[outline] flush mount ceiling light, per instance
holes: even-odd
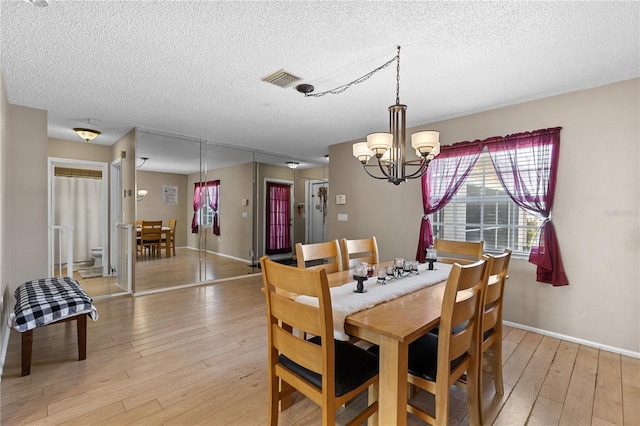
[[[101,132],[96,130],[85,128],[74,128],[73,130],[83,139],[87,142],[90,142],[101,134]]]
[[[296,169],[298,167],[299,163],[295,161],[289,161],[286,163],[288,167],[292,169]]]

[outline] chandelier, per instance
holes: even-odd
[[[397,186],[409,179],[414,179],[420,177],[426,173],[429,162],[440,153],[439,132],[432,130],[420,131],[411,135],[411,144],[418,158],[406,160],[406,105],[400,104],[399,95],[400,73],[400,46],[397,46],[398,52],[395,58],[397,64],[396,89],[396,103],[388,108],[389,114],[389,132],[381,132],[368,134],[366,142],[358,142],[353,145],[353,155],[361,162],[366,173],[370,176],[377,179],[385,179]],[[373,173],[368,170],[372,168],[377,169]],[[375,160],[368,164],[374,156]]]

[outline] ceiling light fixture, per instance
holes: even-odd
[[[289,161],[286,163],[288,167],[292,169],[296,169],[298,167],[299,163],[295,161]]]
[[[440,153],[439,132],[432,130],[418,132],[411,135],[412,146],[419,159],[406,160],[406,105],[400,104],[399,95],[400,73],[400,46],[398,46],[397,61],[396,92],[396,103],[388,108],[389,112],[389,132],[370,133],[367,137],[367,141],[355,143],[352,148],[353,154],[362,164],[366,173],[370,176],[377,179],[385,179],[394,184],[399,185],[407,180],[420,177],[426,173],[429,162]],[[377,166],[382,175],[372,174],[367,168]],[[407,166],[417,167],[412,173],[407,173]],[[376,163],[369,165],[369,161],[373,156],[377,159]]]
[[[83,139],[87,142],[91,141],[101,134],[101,132],[96,130],[85,128],[74,128],[73,130]]]
[[[137,201],[140,201],[144,199],[148,193],[148,190],[144,189],[141,189],[137,190]]]
[[[366,142],[358,142],[353,145],[353,154],[362,164],[366,173],[376,179],[385,179],[394,184],[399,185],[407,180],[420,177],[426,173],[429,162],[440,153],[439,132],[433,130],[423,131],[412,134],[411,139],[418,159],[406,161],[406,105],[400,104],[399,95],[400,73],[400,46],[397,46],[397,55],[386,63],[361,77],[351,82],[331,90],[319,93],[308,92],[302,87],[298,90],[304,93],[305,97],[319,97],[329,94],[338,94],[343,92],[354,84],[358,84],[366,80],[379,71],[396,61],[397,65],[396,74],[396,103],[388,108],[389,112],[389,132],[381,132],[368,134]],[[372,173],[367,169],[372,167],[379,168],[381,175]],[[368,164],[372,156],[377,159],[376,163]],[[411,173],[407,173],[407,167],[417,168]]]

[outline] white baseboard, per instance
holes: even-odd
[[[582,339],[554,332],[507,321],[503,321],[503,324],[511,327],[521,329],[556,338],[587,346],[605,350],[611,352],[635,358],[640,358],[640,352],[636,352],[628,350]]]
[[[252,260],[237,257],[209,250],[206,250],[206,253],[215,254],[224,257],[236,260],[245,262],[250,264]],[[192,247],[183,247],[192,250],[199,250],[199,249]]]

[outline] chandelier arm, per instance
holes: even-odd
[[[420,177],[424,174],[425,174],[428,168],[428,163],[429,165],[430,161],[423,161],[420,165],[418,169],[413,173],[408,175],[405,175],[405,178],[410,179],[412,179]]]
[[[390,177],[383,171],[384,176],[377,176],[371,173],[366,169],[370,167],[375,167],[375,165],[370,165],[364,164],[363,167],[365,171],[369,176],[374,178],[377,179],[387,179],[387,181]]]

